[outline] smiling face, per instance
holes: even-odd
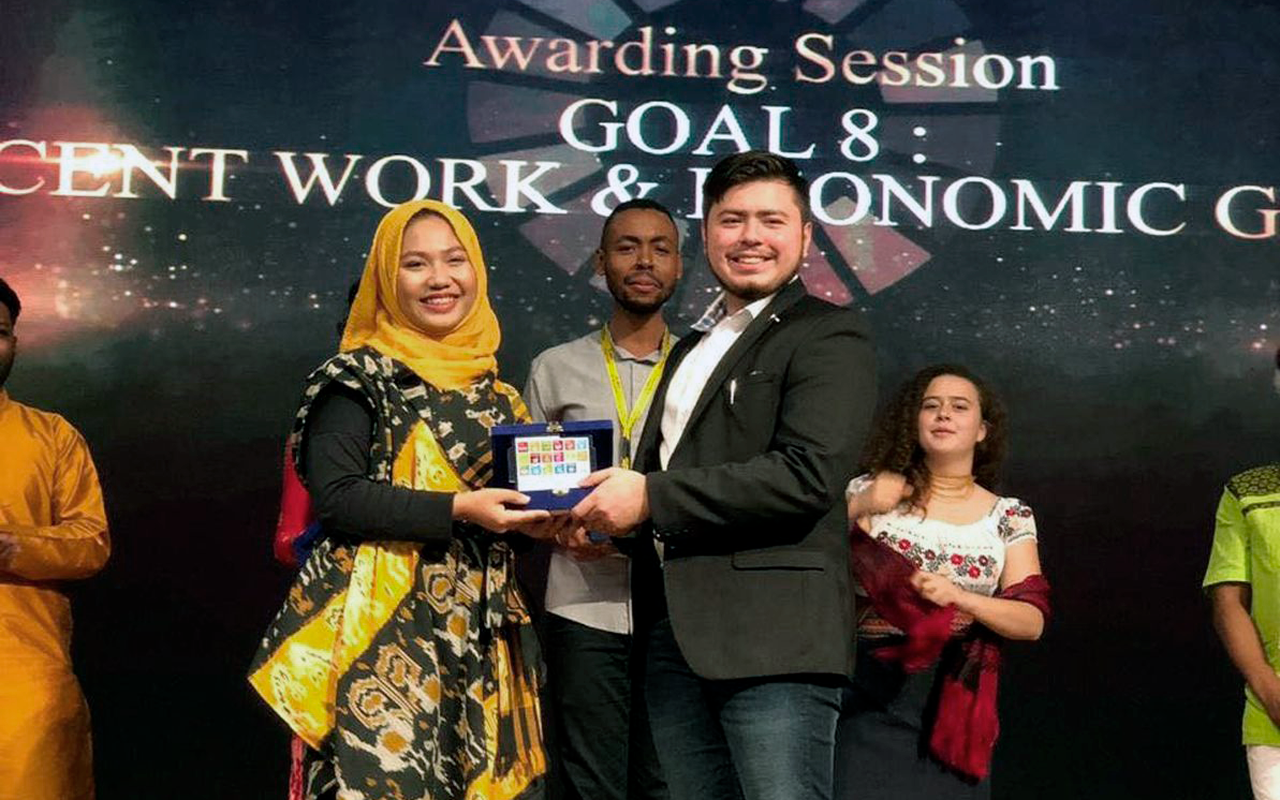
[[[468,255],[448,222],[439,216],[429,214],[414,218],[404,230],[397,277],[397,301],[400,309],[416,328],[429,336],[441,337],[454,330],[466,317],[476,302],[477,292],[477,277]]]
[[[932,379],[925,391],[918,414],[917,434],[920,445],[927,457],[972,455],[977,444],[986,438],[987,426],[983,420],[978,388],[971,381],[957,376],[944,374]]]
[[[667,215],[653,209],[637,208],[620,212],[609,222],[596,255],[596,272],[604,275],[610,293],[623,309],[636,314],[649,314],[658,310],[671,296],[682,273],[676,227]]]
[[[710,207],[703,228],[706,253],[711,270],[728,294],[739,300],[738,306],[771,295],[796,273],[811,241],[812,224],[805,221],[796,191],[786,182],[779,180],[757,180],[735,185]]]

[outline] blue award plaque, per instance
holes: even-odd
[[[490,429],[494,471],[489,487],[514,489],[531,497],[528,508],[556,511],[570,509],[589,493],[589,489],[577,486],[591,472],[613,465],[613,423],[608,420],[587,420],[574,422],[497,425]]]

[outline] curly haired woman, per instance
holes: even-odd
[[[1005,414],[998,400],[982,380],[960,365],[934,365],[919,372],[901,388],[880,419],[868,443],[862,464],[866,472],[852,481],[847,491],[855,575],[870,604],[864,603],[858,626],[858,661],[853,682],[847,690],[837,740],[837,798],[982,798],[990,795],[986,777],[996,732],[995,685],[1000,639],[1039,639],[1048,617],[1048,587],[1040,573],[1035,520],[1029,507],[1018,499],[993,493],[1006,445]]]

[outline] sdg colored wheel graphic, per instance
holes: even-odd
[[[521,236],[568,274],[578,274],[598,242],[601,217],[592,211],[591,199],[610,190],[615,167],[639,176],[630,189],[653,183],[647,195],[671,207],[681,224],[688,266],[702,261],[696,220],[683,219],[697,211],[695,169],[704,172],[720,157],[738,149],[722,124],[707,153],[693,154],[726,104],[751,147],[768,149],[770,107],[788,107],[774,124],[780,150],[800,152],[815,144],[811,159],[797,159],[807,177],[833,172],[892,175],[910,189],[919,187],[917,176],[961,177],[989,175],[999,151],[998,91],[975,85],[934,88],[849,83],[838,72],[843,52],[934,51],[976,59],[987,52],[960,5],[946,0],[922,5],[911,0],[805,0],[798,2],[751,0],[734,5],[732,13],[688,0],[602,0],[591,4],[522,0],[519,9],[497,12],[483,33],[495,37],[613,43],[647,41],[657,75],[620,75],[604,49],[599,71],[551,71],[534,59],[526,71],[468,70],[467,127],[482,158],[556,162],[562,165],[546,188],[549,197],[569,215],[539,215],[520,226]],[[944,227],[877,224],[875,203],[872,212],[850,225],[815,221],[814,245],[800,275],[811,293],[840,304],[863,302],[920,269],[954,231]],[[654,156],[619,134],[616,148],[593,153],[571,146],[560,133],[561,118],[566,109],[587,97],[614,101],[619,123],[637,106],[655,100],[678,106],[691,122],[688,142],[677,151]],[[841,155],[842,116],[857,108],[874,115],[875,158],[857,164]],[[718,288],[705,269],[688,269],[678,314],[696,317]],[[738,92],[731,90],[731,50],[740,45],[768,49],[757,70],[761,81],[737,80]],[[830,180],[820,199],[827,219],[847,219],[856,201],[852,185]],[[837,68],[835,77],[822,83],[797,81],[796,72],[822,77],[822,64],[796,55],[798,38],[817,33],[814,47]],[[602,143],[600,108],[572,117],[577,139]],[[719,77],[711,76],[711,58],[706,48],[693,66],[680,59],[696,46],[719,48]],[[643,132],[647,142],[671,142],[668,115],[653,114],[657,130]],[[667,57],[673,74],[659,74]]]

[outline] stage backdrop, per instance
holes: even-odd
[[[651,196],[676,210],[687,268],[669,320],[686,326],[715,294],[700,246],[698,185],[718,157],[754,146],[795,157],[810,180],[816,238],[802,276],[811,293],[862,309],[874,324],[884,391],[918,367],[939,360],[966,362],[1003,388],[1012,414],[1006,489],[1034,506],[1059,612],[1043,643],[1011,648],[994,782],[997,798],[1243,798],[1239,683],[1213,637],[1199,588],[1219,486],[1231,473],[1280,453],[1270,373],[1280,322],[1277,256],[1280,10],[1265,2],[875,0],[336,2],[10,0],[0,12],[0,272],[22,293],[21,352],[9,387],[16,399],[66,414],[92,442],[106,492],[116,550],[107,572],[76,590],[76,663],[93,710],[101,798],[280,798],[286,782],[287,737],[243,682],[245,667],[290,578],[270,557],[281,447],[304,375],[334,350],[347,294],[384,207],[412,197],[444,198],[476,221],[504,331],[502,375],[520,386],[535,352],[601,325],[609,305],[587,266],[604,213],[623,198]]]

